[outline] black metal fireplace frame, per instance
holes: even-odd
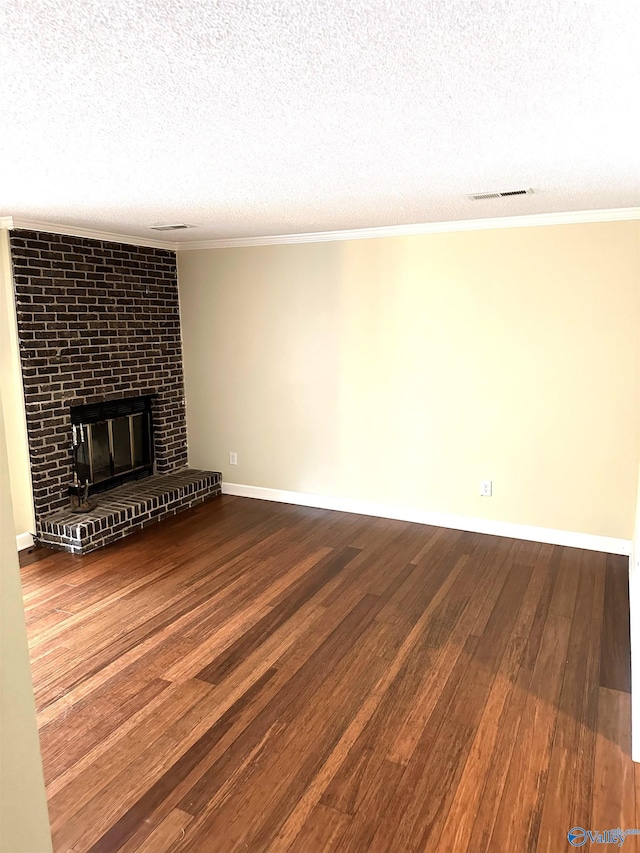
[[[94,494],[108,490],[127,482],[144,478],[154,473],[152,396],[145,396],[71,406],[72,442],[74,461],[74,482],[69,488],[69,495],[78,496],[82,493]],[[91,460],[92,436],[92,428],[103,423],[107,423],[111,475],[96,481]],[[122,472],[115,473],[113,433],[113,421],[129,417],[129,424],[131,467]],[[142,433],[142,463],[135,466],[132,418],[142,415]],[[78,450],[83,448],[83,444],[88,450],[88,462],[81,462]]]

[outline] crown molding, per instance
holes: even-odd
[[[94,239],[109,242],[115,242],[144,247],[164,249],[176,252],[177,243],[130,235],[97,230],[48,222],[22,219],[9,216],[0,218],[0,227],[11,229],[22,229]],[[6,220],[10,224],[4,224]]]
[[[367,228],[256,237],[225,238],[206,241],[193,241],[177,244],[177,251],[306,243],[367,239],[465,231],[471,231],[552,225],[631,220],[640,219],[640,207],[567,212],[559,213],[543,213],[509,217],[498,217],[481,219],[371,227]]]
[[[0,229],[23,229],[68,235],[179,252],[195,250],[340,241],[470,231],[631,220],[640,220],[640,207],[533,214],[519,216],[370,227],[366,228],[292,234],[226,238],[202,241],[174,242],[40,221],[20,219],[9,216],[0,216]]]

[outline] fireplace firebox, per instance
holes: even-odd
[[[126,482],[148,476],[153,473],[152,398],[145,396],[71,407],[72,439],[74,462],[73,483],[70,489],[71,496],[82,497],[113,488]]]

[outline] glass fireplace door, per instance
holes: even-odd
[[[73,423],[73,445],[75,469],[74,478],[74,489],[88,484],[90,493],[113,487],[123,482],[149,475],[153,472],[153,455],[151,413],[148,400],[141,397],[141,403],[134,399],[133,404],[123,401],[80,407],[72,412],[72,418],[78,417]],[[89,415],[91,419],[80,419],[79,415]]]

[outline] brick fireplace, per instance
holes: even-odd
[[[135,512],[135,483],[124,484],[131,527],[162,516],[162,506],[174,511],[220,491],[220,477],[213,472],[194,472],[191,478],[187,469],[187,449],[180,323],[175,252],[41,232],[15,230],[10,236],[36,523],[36,539],[77,552],[106,543],[111,535],[102,513],[95,542],[78,544],[60,520],[70,513],[69,489],[74,483],[74,463],[72,409],[137,398],[149,399],[153,429],[153,463],[155,475],[165,478],[164,483],[174,502],[164,500],[155,483],[147,483],[140,514]],[[118,496],[118,488],[97,498],[105,510]],[[129,531],[118,516],[111,526],[118,526],[119,536]],[[92,520],[76,514],[71,527]],[[173,489],[170,476],[179,474],[180,485]]]

